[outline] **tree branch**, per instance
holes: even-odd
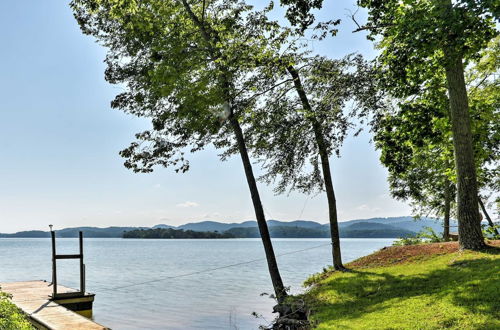
[[[394,26],[394,24],[384,24],[377,26],[363,25],[365,26],[360,25],[356,19],[355,16],[359,10],[359,6],[354,13],[350,15],[351,20],[355,23],[357,27],[352,33],[354,33],[362,31],[375,31],[379,29],[387,27]]]

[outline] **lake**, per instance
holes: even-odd
[[[97,294],[94,306],[94,320],[113,329],[256,329],[260,325],[266,325],[273,319],[272,308],[274,301],[262,293],[273,293],[262,246],[260,239],[188,240],[154,240],[89,238],[84,240],[84,250],[88,291]],[[273,239],[274,246],[284,284],[290,286],[292,294],[303,290],[302,283],[309,275],[318,272],[331,263],[331,250],[327,239]],[[0,282],[51,279],[51,248],[50,239],[13,239],[0,239]],[[393,239],[354,239],[341,239],[343,258],[345,263],[392,244]],[[78,260],[59,260],[58,265],[58,280],[60,284],[78,288],[79,275]],[[78,253],[78,239],[57,238],[57,253]],[[261,314],[261,318],[252,317],[252,311]],[[238,266],[225,267],[234,264]]]

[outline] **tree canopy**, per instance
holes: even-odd
[[[252,7],[239,0],[210,1],[196,2],[185,0],[109,1],[87,0],[74,0],[71,4],[83,32],[92,35],[108,49],[106,76],[108,82],[124,86],[126,91],[115,97],[112,106],[137,116],[149,118],[153,125],[152,129],[136,134],[137,140],[120,153],[126,159],[125,166],[137,172],[151,172],[155,166],[174,167],[177,171],[186,172],[190,167],[185,153],[201,150],[210,144],[222,151],[221,155],[223,159],[235,153],[240,153],[267,259],[272,281],[278,301],[282,303],[287,294],[280,276],[246,145],[244,120],[256,101],[254,92],[259,81],[254,74],[255,65],[265,58],[270,45],[286,38],[287,34],[276,33],[276,23],[268,20],[266,15],[272,6],[260,11],[253,11]]]
[[[276,193],[284,193],[289,189],[307,193],[323,191],[324,187],[319,156],[319,148],[311,121],[313,117],[321,126],[321,131],[328,156],[338,155],[343,142],[350,130],[354,128],[355,116],[362,113],[362,101],[372,95],[371,66],[359,55],[352,54],[336,61],[322,56],[303,57],[295,62],[302,84],[310,105],[310,110],[304,107],[295,89],[292,78],[285,69],[273,71],[274,79],[283,82],[267,94],[266,98],[255,111],[253,119],[259,126],[254,125],[250,132],[255,157],[261,161],[264,173],[260,179],[269,184],[275,184]]]
[[[439,0],[413,1],[382,1],[360,0],[359,4],[369,10],[368,23],[362,28],[370,31],[370,38],[381,37],[378,43],[381,50],[379,58],[384,78],[384,85],[394,96],[403,98],[418,94],[431,87],[438,72],[442,72],[446,79],[446,87],[449,99],[450,117],[457,182],[457,214],[459,222],[459,240],[462,248],[479,249],[485,247],[481,231],[478,207],[478,188],[473,143],[468,94],[464,74],[464,66],[467,62],[478,58],[481,52],[498,33],[493,22],[498,18],[498,6],[492,2]]]
[[[433,84],[411,99],[392,100],[397,104],[391,111],[390,107],[374,121],[375,144],[381,151],[381,161],[388,168],[390,189],[393,196],[399,199],[413,201],[417,214],[427,215],[426,213],[442,216],[446,191],[451,188],[451,201],[455,199],[455,189],[456,177],[453,160],[453,148],[451,126],[448,112],[449,108],[444,74],[438,71],[433,79]],[[480,190],[490,191],[495,188],[498,180],[498,158],[500,141],[498,134],[498,123],[500,122],[498,80],[494,74],[500,68],[495,64],[497,43],[495,38],[489,49],[483,51],[480,59],[473,62],[467,72],[471,116],[475,156]]]

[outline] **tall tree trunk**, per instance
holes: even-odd
[[[478,194],[476,172],[472,140],[467,91],[465,82],[461,51],[458,47],[452,47],[444,46],[443,50],[446,61],[445,67],[450,106],[450,113],[454,147],[455,165],[457,177],[457,210],[459,241],[460,248],[476,250],[484,248],[485,244],[480,225],[478,205]],[[437,4],[441,7],[442,21],[453,25],[453,7],[452,0],[437,0]],[[450,38],[455,34],[450,28]]]
[[[282,304],[287,296],[287,293],[282,280],[277,263],[269,232],[263,208],[251,163],[249,158],[245,140],[241,127],[231,107],[228,119],[233,130],[236,138],[239,151],[242,161],[253,204],[257,222],[263,244],[269,271],[275,293],[276,298],[279,304]],[[181,0],[182,3],[193,23],[197,26],[206,42],[208,48],[214,58],[219,58],[223,56],[217,49],[212,46],[218,39],[217,31],[213,31],[210,26],[201,21],[194,13],[186,0]],[[227,101],[231,101],[230,92],[230,80],[226,68],[220,67],[222,73],[221,78],[221,84]]]
[[[328,202],[329,212],[330,228],[332,247],[333,267],[337,270],[346,270],[342,262],[340,244],[338,222],[336,201],[330,168],[327,149],[324,141],[320,125],[316,119],[312,118],[312,122],[316,140],[318,147],[321,161],[324,183]]]
[[[323,177],[328,203],[330,228],[332,247],[333,268],[337,270],[346,270],[342,262],[340,244],[338,222],[336,200],[332,179],[326,142],[325,142],[320,124],[314,116],[309,117],[315,136],[316,144],[317,144],[322,167]],[[303,107],[306,111],[311,113],[312,111],[307,95],[304,90],[298,71],[293,66],[289,66],[287,69],[293,79],[295,88],[301,101]]]
[[[485,244],[480,225],[480,217],[478,207],[478,194],[475,163],[472,142],[472,137],[469,113],[468,99],[464,77],[464,70],[461,56],[454,54],[449,51],[445,51],[445,55],[448,59],[446,67],[446,76],[447,80],[450,104],[450,110],[453,138],[455,161],[455,166],[457,174],[457,214],[459,226],[458,230],[459,234],[459,244],[462,249],[469,249],[476,250],[484,248]]]
[[[444,211],[444,226],[443,237],[444,241],[449,241],[450,237],[450,219],[451,193],[450,184],[451,184],[446,178],[445,183],[445,189],[444,194],[445,192]]]
[[[269,271],[278,303],[282,304],[287,295],[278,267],[274,252],[263,208],[256,183],[242,130],[238,121],[232,112],[231,113],[229,120],[237,140],[238,147],[244,168],[245,173],[253,204],[257,221],[265,252]]]
[[[500,235],[498,229],[496,228],[494,223],[488,213],[483,202],[482,202],[481,198],[478,197],[479,204],[487,220],[489,225],[493,230],[496,236]]]

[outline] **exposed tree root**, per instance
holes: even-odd
[[[309,321],[308,322],[309,311],[304,301],[302,300],[294,300],[294,301],[274,306],[274,312],[279,314],[279,315],[268,329],[271,330],[306,330],[311,329],[311,325]]]

